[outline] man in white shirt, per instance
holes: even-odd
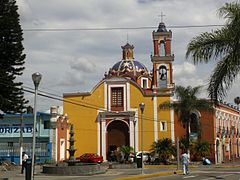
[[[184,175],[189,174],[188,166],[189,164],[189,156],[186,151],[185,153],[184,151],[184,154],[182,154],[182,158],[183,172]]]
[[[22,166],[21,173],[22,175],[26,166],[26,162],[28,158],[28,156],[24,151],[22,154]]]

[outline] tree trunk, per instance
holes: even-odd
[[[190,122],[188,122],[190,121],[186,122],[186,134],[187,148],[186,146],[187,151],[189,151],[190,137],[190,131],[189,133],[190,129]]]

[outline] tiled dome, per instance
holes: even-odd
[[[146,67],[144,65],[137,61],[133,60],[122,60],[113,65],[112,70],[111,68],[112,72],[120,72],[118,73],[125,72],[135,72],[133,71],[143,73],[148,72]]]
[[[134,59],[134,51],[133,53],[134,46],[128,43],[124,46],[121,46],[122,50],[122,60],[114,64],[109,70],[108,75],[106,72],[105,77],[117,76],[122,77],[130,77],[131,79],[136,81],[138,77],[144,75],[148,75],[148,72],[146,67],[141,63],[135,60]]]

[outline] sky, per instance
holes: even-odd
[[[190,86],[202,86],[207,87],[208,81],[216,61],[206,64],[193,65],[190,59],[186,60],[185,56],[187,45],[192,38],[203,32],[209,32],[221,27],[216,26],[212,27],[190,28],[174,28],[174,26],[217,25],[222,25],[226,22],[217,14],[217,10],[227,2],[234,2],[230,0],[125,0],[118,1],[114,0],[25,0],[16,0],[19,7],[20,21],[23,31],[25,54],[26,54],[25,65],[25,70],[19,80],[23,82],[25,87],[30,88],[34,88],[31,76],[33,73],[38,72],[42,74],[42,79],[39,86],[39,90],[47,92],[53,95],[61,96],[65,93],[83,92],[90,91],[104,77],[104,73],[122,58],[122,51],[121,47],[127,43],[134,45],[134,51],[135,59],[145,65],[149,71],[152,70],[152,64],[150,58],[151,53],[153,52],[152,31],[157,30],[158,25],[161,20],[161,11],[165,16],[162,17],[167,29],[172,31],[173,35],[172,44],[172,52],[175,57],[173,64],[173,76],[175,85]],[[38,110],[43,111],[48,110],[53,105],[61,106],[62,102],[47,98],[39,97],[37,103]],[[224,101],[234,104],[233,99],[239,95],[239,78],[237,78]],[[30,101],[29,105],[33,106],[34,95],[30,93],[25,93],[25,97]],[[201,97],[207,97],[207,93],[203,89]],[[121,28],[123,29],[103,30],[105,28]],[[126,28],[149,27],[141,29],[128,29]]]

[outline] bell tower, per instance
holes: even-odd
[[[157,31],[153,31],[152,34],[154,50],[154,54],[152,55],[151,56],[151,60],[153,64],[153,77],[152,86],[153,90],[159,94],[164,95],[173,95],[174,87],[173,79],[172,74],[172,63],[174,59],[174,55],[171,54],[171,44],[172,34],[171,30],[167,31],[165,24],[162,22],[160,22]]]

